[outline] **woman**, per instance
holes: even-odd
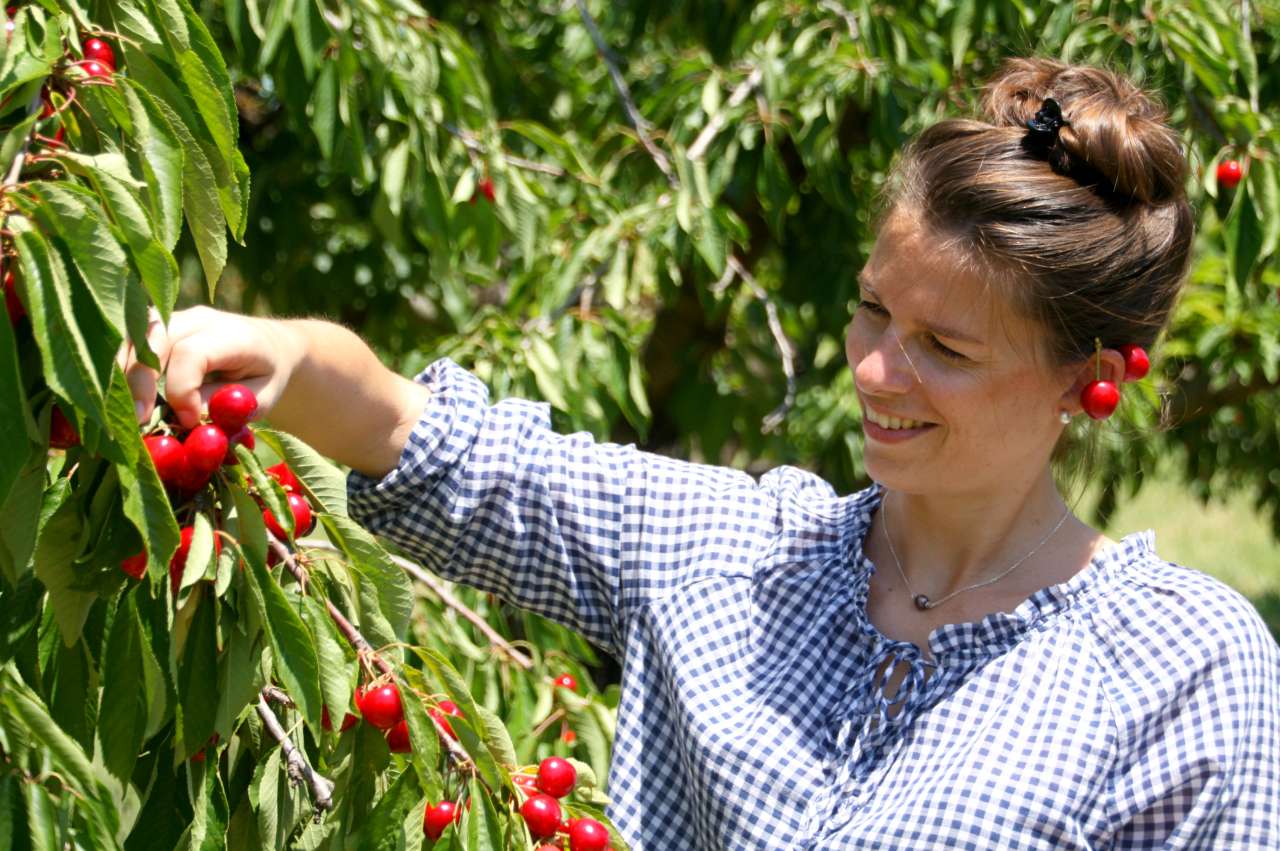
[[[444,359],[410,382],[387,371],[352,333],[322,322],[252,319],[200,309],[179,313],[153,343],[167,360],[167,398],[188,424],[220,380],[249,382],[276,422],[355,470],[349,482],[351,513],[446,576],[492,592],[574,627],[623,660],[623,689],[609,786],[612,818],[635,848],[1280,848],[1280,651],[1249,602],[1214,579],[1159,559],[1150,532],[1112,541],[1074,516],[1056,488],[1050,465],[1091,381],[1124,381],[1123,345],[1150,347],[1166,324],[1186,271],[1193,232],[1180,145],[1155,104],[1129,82],[1101,69],[1011,60],[986,88],[983,121],[943,120],[909,146],[894,178],[846,345],[864,418],[866,471],[877,484],[845,498],[812,474],[782,467],[760,478],[551,432],[546,406],[512,399],[491,405],[480,381]],[[142,416],[153,405],[156,376],[135,365],[129,370]]]

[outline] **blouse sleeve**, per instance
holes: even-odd
[[[478,379],[448,359],[440,359],[414,379],[430,388],[430,401],[409,438],[397,467],[379,481],[353,472],[347,481],[351,516],[371,531],[386,537],[439,575],[495,594],[574,629],[621,658],[629,615],[647,601],[707,575],[749,571],[754,555],[776,534],[776,500],[747,473],[681,461],[619,445],[595,442],[588,433],[562,435],[550,430],[549,405],[514,399],[489,404],[487,389]]]
[[[1148,710],[1140,723],[1131,725],[1132,745],[1123,759],[1114,785],[1121,825],[1114,835],[1113,848],[1280,848],[1280,650],[1256,611],[1238,594],[1226,592],[1200,611],[1208,616],[1193,624],[1179,623],[1176,635],[1164,634],[1152,621],[1143,627],[1149,641],[1163,644],[1160,664],[1176,674],[1177,687],[1140,696]],[[1194,629],[1198,638],[1189,641],[1188,629]]]

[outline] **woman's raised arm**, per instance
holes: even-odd
[[[256,393],[262,414],[275,426],[298,436],[326,455],[366,475],[382,476],[395,467],[408,436],[426,404],[429,390],[387,369],[358,335],[334,323],[310,319],[285,320],[250,317],[199,307],[175,313],[167,328],[155,322],[149,336],[152,346],[165,366],[165,396],[184,426],[194,426],[210,395],[226,382],[243,383]],[[155,401],[159,375],[128,354],[126,370],[141,419],[149,416]]]

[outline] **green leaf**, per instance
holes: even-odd
[[[91,348],[76,321],[76,298],[62,261],[46,240],[26,218],[14,215],[7,219],[8,226],[13,232],[23,271],[29,316],[41,352],[45,379],[54,391],[105,426],[106,420],[104,397],[115,350],[121,338],[113,340],[108,336],[94,341],[95,347]]]
[[[319,729],[323,702],[319,678],[319,664],[314,637],[282,589],[268,571],[264,563],[250,556],[246,572],[251,581],[249,585],[251,595],[258,609],[272,648],[275,670],[288,693],[312,729]]]
[[[287,433],[266,428],[255,428],[255,436],[273,449],[291,469],[307,491],[307,495],[318,509],[329,514],[347,515],[347,499],[346,476],[341,470],[299,439]]]
[[[179,529],[166,493],[148,453],[141,451],[132,471],[118,466],[117,471],[124,496],[124,513],[141,535],[148,554],[148,574],[155,580],[168,577],[168,564],[179,543]]]
[[[175,745],[175,756],[179,759],[186,759],[204,747],[214,731],[218,705],[216,614],[216,604],[213,597],[197,591],[199,598],[175,673],[177,696],[175,711],[178,728],[181,733],[181,745]]]
[[[47,233],[56,234],[66,247],[106,321],[123,336],[125,325],[126,256],[112,233],[101,208],[92,194],[76,184],[52,181],[34,181],[28,185],[28,191],[37,203],[33,206],[17,195],[15,200],[30,216],[45,226]]]
[[[352,569],[369,580],[376,589],[376,611],[386,620],[393,635],[398,639],[404,637],[413,609],[413,588],[405,572],[394,563],[373,537],[364,529],[344,516],[325,514],[321,518],[330,539],[348,557]]]
[[[42,446],[33,451],[6,501],[0,505],[0,566],[11,583],[17,585],[29,572],[39,529],[43,527],[44,521],[55,511],[70,486],[63,480],[63,485],[51,487],[46,495],[45,486],[45,453]]]
[[[132,775],[134,765],[145,738],[148,716],[148,694],[140,685],[145,682],[144,660],[145,639],[136,606],[135,593],[124,593],[120,599],[102,659],[102,681],[103,685],[99,715],[98,738],[106,768],[123,781]]]
[[[339,636],[328,613],[322,603],[309,596],[302,598],[303,606],[301,612],[303,620],[316,640],[315,645],[319,662],[320,688],[324,705],[329,708],[329,714],[335,730],[339,728],[345,713],[351,705],[352,680],[356,668],[348,659]],[[315,731],[318,736],[321,730],[318,726]]]
[[[36,434],[36,425],[24,392],[16,340],[10,321],[0,321],[0,505],[4,504],[30,457],[33,446],[31,435]]]
[[[259,630],[249,634],[241,622],[223,631],[224,647],[218,659],[218,704],[215,719],[215,728],[224,738],[229,738],[238,717],[245,707],[255,700],[258,693],[257,675],[260,652],[258,644]]]
[[[190,587],[204,579],[214,555],[214,536],[212,523],[204,512],[196,512],[192,522],[192,537],[179,586],[179,591]]]
[[[397,778],[379,801],[352,844],[359,851],[399,851],[407,840],[404,827],[405,815],[422,801],[422,793],[415,771],[405,771]]]
[[[35,553],[35,574],[48,590],[50,604],[63,641],[68,647],[78,642],[91,605],[97,598],[96,593],[77,590],[79,579],[74,561],[81,548],[81,531],[83,527],[80,502],[73,499],[62,503],[41,530]]]
[[[150,94],[131,81],[121,88],[132,124],[129,140],[131,156],[144,175],[147,197],[156,236],[167,251],[172,251],[181,233],[183,202],[183,184],[186,167],[182,144],[169,116]],[[171,301],[156,302],[166,323],[173,305]]]
[[[1237,290],[1243,290],[1247,284],[1250,274],[1259,255],[1264,239],[1264,232],[1246,183],[1240,186],[1239,196],[1225,225],[1228,251],[1228,260]]]
[[[472,779],[469,785],[471,807],[466,810],[466,832],[468,840],[467,848],[471,851],[502,851],[505,847],[502,836],[501,826],[493,803],[488,793],[478,780]]]
[[[100,167],[101,157],[89,157],[65,152],[60,158],[72,172],[80,174],[90,180],[103,202],[122,242],[126,247],[152,302],[158,305],[171,305],[176,301],[179,283],[177,262],[155,235],[156,229],[149,214],[137,196],[137,189],[127,181]],[[130,336],[136,345],[146,343],[145,322],[140,334],[130,325]]]
[[[254,484],[258,497],[263,501],[265,509],[270,511],[280,526],[291,536],[294,532],[292,511],[288,508],[287,494],[276,480],[265,473],[256,455],[241,444],[236,444],[235,451],[241,469],[248,474]]]

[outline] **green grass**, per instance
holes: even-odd
[[[1203,504],[1172,476],[1161,475],[1150,478],[1135,498],[1118,506],[1104,530],[1111,538],[1118,539],[1137,530],[1154,529],[1157,553],[1161,558],[1197,569],[1220,579],[1249,597],[1270,625],[1272,632],[1280,639],[1280,543],[1272,535],[1268,522],[1256,513],[1247,494],[1236,494],[1225,500]],[[1087,496],[1081,503],[1091,508],[1094,502]]]

